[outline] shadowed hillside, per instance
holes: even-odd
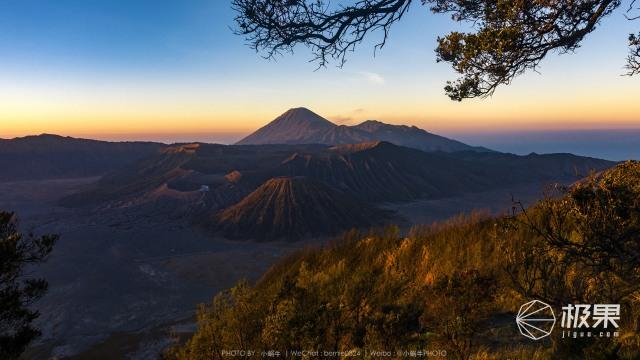
[[[361,144],[340,145],[330,148],[325,152],[313,154],[296,153],[284,162],[281,167],[283,172],[291,176],[307,176],[316,178],[356,195],[361,198],[376,201],[404,201],[426,197],[444,197],[460,193],[476,191],[493,187],[500,183],[499,179],[493,177],[481,167],[469,162],[453,159],[441,153],[428,153],[413,149],[398,146],[385,142],[373,142]]]
[[[80,206],[97,205],[105,202],[118,203],[136,202],[162,186],[180,192],[191,192],[204,190],[207,200],[212,200],[210,206],[229,206],[254,190],[268,178],[273,177],[272,170],[297,149],[304,151],[313,151],[324,146],[303,145],[295,147],[287,145],[243,146],[231,146],[212,144],[187,144],[168,147],[156,155],[139,161],[117,171],[107,174],[88,190],[63,198],[60,203],[66,206]],[[218,201],[227,197],[229,201]]]
[[[551,182],[570,179],[575,180],[590,174],[592,170],[598,171],[609,167],[614,164],[608,161],[563,154],[555,154],[524,157],[491,152],[483,153],[470,152],[454,153],[441,153],[426,152],[379,141],[370,143],[339,145],[320,153],[296,153],[281,164],[282,172],[290,176],[306,176],[313,177],[365,199],[376,201],[407,201],[422,198],[439,198],[535,181],[547,181]]]
[[[73,138],[44,134],[37,136],[30,136],[6,140],[0,138],[0,181],[13,180],[25,180],[81,177],[101,175],[117,169],[125,165],[150,156],[166,146],[164,144],[145,142],[110,142]]]
[[[164,150],[160,153],[149,158],[142,160],[115,172],[108,174],[99,180],[97,184],[90,190],[63,198],[60,203],[66,206],[73,206],[121,200],[127,196],[152,191],[173,179],[188,174],[189,170],[182,168],[193,155],[195,147],[175,146]]]

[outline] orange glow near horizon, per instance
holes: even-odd
[[[258,111],[247,114],[197,114],[191,115],[165,114],[77,114],[52,116],[20,114],[1,114],[0,138],[9,138],[48,133],[69,136],[111,140],[143,140],[158,137],[168,138],[172,136],[197,135],[219,135],[223,137],[240,137],[262,127],[287,109]],[[627,112],[609,113],[594,109],[588,114],[554,112],[544,113],[531,110],[525,114],[508,112],[497,114],[477,112],[473,115],[461,113],[451,114],[435,111],[428,115],[422,115],[405,111],[391,111],[369,112],[350,115],[335,114],[308,107],[332,122],[343,125],[354,125],[366,120],[373,119],[392,124],[414,125],[431,132],[456,133],[474,132],[483,133],[514,131],[549,130],[640,128],[640,122]]]
[[[23,88],[0,87],[0,139],[45,133],[110,140],[194,139],[205,135],[209,139],[237,139],[268,123],[289,108],[303,106],[338,124],[353,125],[368,119],[374,119],[393,124],[414,125],[434,133],[479,133],[513,131],[587,129],[640,128],[640,105],[635,98],[635,80],[607,74],[606,82],[598,77],[587,80],[570,79],[559,82],[552,77],[531,77],[503,87],[491,98],[452,102],[442,92],[440,88],[421,81],[409,81],[404,78],[393,79],[384,84],[364,84],[355,79],[341,88],[331,88],[334,81],[330,79],[313,80],[304,86],[307,92],[281,85],[271,89],[266,86],[246,87],[242,84],[226,83],[208,87],[193,81],[182,83],[144,83],[133,85],[116,83],[97,88],[88,85],[69,83],[67,88],[60,88],[50,83],[28,85]]]
[[[190,112],[186,109],[166,108],[162,111],[144,110],[113,110],[105,109],[98,113],[82,109],[48,109],[41,107],[36,111],[8,111],[0,108],[0,138],[10,138],[45,133],[110,140],[128,140],[178,137],[197,134],[219,135],[223,138],[238,138],[263,126],[285,111],[286,107],[264,106],[259,108],[203,110]],[[349,110],[339,111],[328,106],[306,106],[320,115],[338,124],[353,125],[368,119],[374,119],[393,124],[415,125],[428,131],[439,133],[524,131],[533,130],[640,128],[636,109],[628,104],[620,104],[616,106],[603,106],[594,101],[577,106],[559,106],[552,104],[529,106],[502,104],[500,111],[494,111],[495,106],[475,100],[473,104],[452,104],[460,107],[450,106],[435,107],[430,104],[424,106],[430,111],[422,111],[413,104],[400,105],[397,109],[389,107],[370,107],[366,110]]]

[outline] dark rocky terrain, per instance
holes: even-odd
[[[72,209],[55,206],[59,197],[75,192],[93,182],[96,178],[0,182],[0,209],[16,211],[21,227],[36,234],[55,233],[61,235],[51,257],[46,263],[29,271],[31,275],[45,277],[49,283],[48,293],[34,305],[42,313],[35,324],[44,332],[23,358],[37,360],[56,358],[65,359],[155,359],[161,349],[169,343],[171,334],[192,331],[194,305],[210,301],[217,292],[244,278],[253,282],[284,254],[309,244],[305,242],[290,243],[278,242],[263,243],[231,241],[203,232],[161,208],[133,207],[109,209]]]
[[[70,207],[97,207],[106,209],[133,208],[148,214],[163,212],[201,226],[214,233],[219,232],[238,239],[274,240],[282,237],[295,241],[309,235],[329,235],[350,227],[365,227],[379,222],[382,218],[375,215],[376,204],[388,202],[406,202],[424,199],[438,199],[531,183],[571,181],[611,166],[613,162],[564,154],[518,156],[491,152],[427,152],[378,141],[366,143],[330,146],[326,145],[234,145],[199,144],[175,145],[162,150],[159,154],[142,160],[107,175],[89,188],[63,198],[59,204]],[[280,177],[304,178],[308,180],[296,180],[295,192],[279,193],[282,189],[272,179]],[[318,217],[309,216],[305,207],[318,207]],[[269,201],[279,197],[290,201]],[[360,213],[348,209],[359,208]]]

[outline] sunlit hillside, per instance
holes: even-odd
[[[573,186],[569,190],[558,189],[530,209],[514,209],[514,216],[494,218],[478,213],[415,229],[403,237],[393,225],[380,232],[365,233],[349,232],[325,248],[300,251],[279,262],[254,286],[244,282],[216,296],[213,302],[198,307],[198,331],[183,345],[174,348],[165,355],[171,359],[222,359],[227,349],[273,350],[288,354],[294,349],[338,354],[351,351],[373,359],[376,349],[390,351],[393,358],[403,357],[396,351],[444,351],[452,359],[565,359],[600,358],[637,359],[640,354],[637,308],[640,264],[638,236],[640,229],[640,163],[629,162]],[[569,303],[621,303],[624,313],[620,323],[619,338],[563,339],[559,331],[544,340],[533,342],[519,335],[513,319],[520,305],[532,299],[541,299],[556,307]],[[610,239],[605,245],[601,239]]]

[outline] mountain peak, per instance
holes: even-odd
[[[392,125],[376,120],[367,120],[355,126],[354,127],[364,131],[372,133],[378,131],[382,129],[406,129],[410,127],[403,125]]]
[[[386,124],[380,121],[376,120],[369,119],[371,120],[366,120],[361,123],[358,125],[356,126],[371,125],[386,125]]]
[[[357,128],[364,131],[370,132],[374,132],[387,125],[387,124],[381,122],[376,120],[367,120],[355,126]]]
[[[328,126],[332,127],[336,125],[331,122],[305,107],[299,107],[297,108],[292,108],[288,110],[284,113],[275,119],[271,124],[278,122],[287,122],[292,124],[299,123],[314,123],[323,126]]]
[[[53,138],[58,139],[67,138],[71,138],[67,136],[67,137],[55,134],[47,133],[40,133],[42,134],[32,136],[30,137],[47,138]]]
[[[290,113],[313,114],[319,116],[311,110],[305,107],[296,107],[288,109],[284,114]]]
[[[327,131],[337,126],[336,125],[310,110],[303,107],[289,109],[265,126],[241,140],[237,144],[244,145],[267,144],[291,144],[300,143],[310,136]]]

